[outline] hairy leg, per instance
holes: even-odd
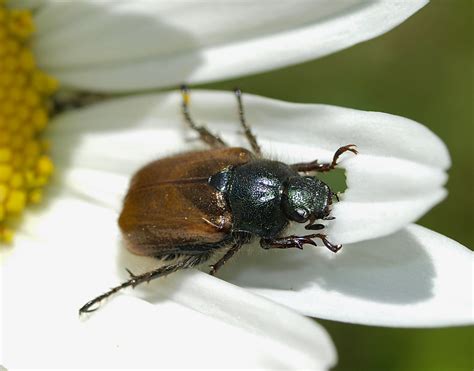
[[[130,276],[130,279],[89,301],[79,309],[79,314],[92,312],[98,309],[98,307],[92,308],[95,305],[112,295],[125,288],[130,287],[134,288],[138,285],[145,282],[149,282],[154,279],[164,276],[182,269],[190,268],[200,264],[209,259],[212,253],[208,251],[204,252],[205,253],[194,255],[185,255],[177,262],[163,266],[142,274],[138,275],[133,274],[130,270],[126,269]]]
[[[183,100],[182,101],[182,112],[186,122],[190,128],[196,131],[199,135],[201,140],[209,145],[214,148],[227,147],[228,145],[217,135],[212,133],[204,126],[196,124],[192,118],[190,114],[189,109],[190,96],[188,87],[185,85],[181,85],[181,91]]]
[[[244,131],[244,134],[252,148],[253,152],[259,157],[261,157],[261,149],[257,141],[256,137],[251,130],[246,121],[244,107],[243,109],[242,95],[242,91],[237,87],[234,91],[238,102],[239,114],[240,123]]]

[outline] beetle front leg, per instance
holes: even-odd
[[[358,151],[356,149],[354,144],[350,144],[339,148],[335,153],[331,162],[332,163],[321,163],[316,160],[311,162],[303,163],[298,163],[291,165],[292,168],[300,172],[307,172],[311,171],[322,172],[326,172],[332,170],[337,166],[337,162],[339,158],[343,153],[347,152],[351,152],[358,155]]]
[[[310,235],[302,236],[291,235],[291,236],[282,237],[273,239],[265,238],[261,238],[260,243],[261,247],[265,249],[276,248],[283,249],[290,248],[294,248],[303,249],[304,244],[309,244],[315,246],[317,246],[315,242],[312,239],[314,235]]]
[[[299,236],[293,235],[274,239],[264,238],[261,239],[260,242],[261,247],[265,249],[276,248],[284,249],[289,248],[296,248],[303,249],[303,246],[306,244],[317,246],[313,239],[316,238],[320,239],[326,247],[330,250],[335,253],[339,251],[342,247],[342,245],[337,245],[333,244],[328,240],[326,235],[322,234],[309,234],[311,235]]]

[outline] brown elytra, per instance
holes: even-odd
[[[230,166],[242,165],[252,159],[252,154],[246,149],[233,147],[180,154],[152,162],[138,171],[132,179],[119,220],[119,225],[127,242],[127,247],[133,252],[140,255],[155,256],[186,252],[186,248],[195,249],[201,246],[218,244],[228,238],[232,225],[232,214],[222,194],[208,184],[208,178]]]

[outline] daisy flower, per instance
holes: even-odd
[[[132,295],[120,295],[85,322],[77,319],[77,309],[93,295],[126,278],[125,266],[138,273],[158,264],[154,259],[133,256],[123,247],[116,221],[131,175],[147,161],[199,146],[185,130],[179,110],[180,100],[178,93],[154,93],[118,98],[54,117],[46,133],[53,146],[42,143],[48,112],[48,98],[57,88],[57,80],[63,89],[113,93],[133,92],[175,85],[183,81],[195,83],[254,73],[319,57],[387,32],[422,7],[426,1],[397,2],[389,1],[358,2],[308,1],[242,3],[244,2],[70,1],[39,0],[12,2],[13,7],[29,6],[30,12],[0,6],[0,40],[15,38],[18,48],[0,46],[9,53],[0,60],[2,80],[7,60],[25,60],[29,67],[15,66],[14,71],[28,71],[19,100],[5,84],[0,92],[10,98],[2,101],[1,132],[0,173],[6,185],[0,204],[5,210],[2,221],[3,239],[11,239],[13,226],[17,229],[13,246],[2,248],[1,363],[7,367],[162,367],[307,368],[325,371],[336,363],[336,350],[324,329],[303,315],[351,322],[391,326],[438,326],[472,323],[467,292],[472,256],[462,245],[411,223],[444,198],[449,156],[444,144],[424,126],[398,116],[320,105],[296,105],[249,95],[244,96],[248,119],[262,143],[265,154],[284,160],[327,160],[340,145],[353,142],[359,145],[360,155],[340,162],[346,173],[348,189],[333,211],[338,223],[331,223],[328,234],[346,246],[337,256],[321,249],[261,252],[252,246],[222,271],[222,280],[195,270],[184,271],[138,288]],[[237,146],[244,142],[236,130],[236,107],[231,93],[195,91],[192,97],[193,114]],[[36,92],[41,126],[35,123],[35,111],[29,110],[19,124],[9,118],[28,107],[27,91]],[[49,183],[47,202],[24,213],[20,224],[17,219],[27,202],[37,202],[52,173],[51,157],[57,172]],[[29,128],[30,139],[37,148],[32,156],[23,148],[16,127]],[[17,185],[18,172],[25,183]]]

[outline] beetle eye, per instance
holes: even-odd
[[[309,213],[306,209],[302,208],[299,208],[295,210],[298,215],[300,218],[305,220],[309,217]]]

